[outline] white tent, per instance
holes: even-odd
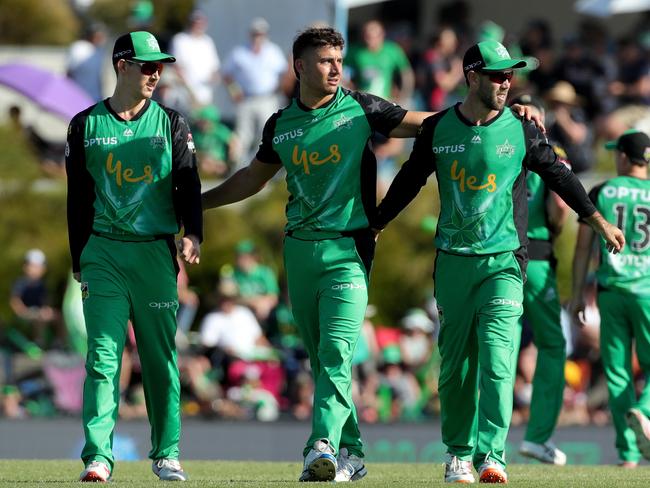
[[[578,0],[575,5],[575,10],[580,13],[588,15],[603,17],[607,17],[616,14],[640,12],[650,10],[650,0]]]

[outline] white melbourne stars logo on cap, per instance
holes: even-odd
[[[159,45],[156,39],[153,35],[151,35],[147,38],[146,42],[149,48],[153,51],[158,51],[160,50]]]
[[[506,59],[510,57],[509,56],[507,49],[504,46],[500,45],[495,50],[496,54],[502,59]]]

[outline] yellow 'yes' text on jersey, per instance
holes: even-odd
[[[133,176],[134,170],[131,168],[126,168],[122,171],[122,163],[119,159],[113,166],[113,153],[109,153],[106,162],[106,170],[109,175],[115,174],[116,184],[121,187],[123,181],[130,183],[136,183],[142,181],[146,184],[149,184],[153,182],[152,166],[148,164],[143,167],[143,174],[140,176]]]
[[[451,166],[450,173],[451,179],[459,181],[459,188],[461,192],[465,192],[466,186],[469,190],[478,191],[485,189],[491,193],[497,190],[496,175],[495,173],[488,174],[487,183],[477,184],[478,178],[475,176],[471,176],[465,177],[465,168],[461,168],[458,172],[458,162],[456,159]]]
[[[322,156],[320,152],[314,151],[307,153],[307,151],[303,149],[301,150],[298,145],[295,145],[292,152],[292,163],[295,165],[302,165],[305,174],[310,175],[310,165],[319,166],[329,162],[331,162],[335,164],[341,161],[341,156],[338,144],[332,144],[329,148],[329,154]]]

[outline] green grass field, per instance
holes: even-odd
[[[575,487],[592,486],[597,487],[650,486],[650,467],[644,466],[635,470],[625,470],[611,466],[573,466],[556,468],[539,465],[513,465],[508,468],[511,485],[519,487]],[[183,486],[192,487],[259,487],[280,488],[298,485],[297,479],[301,466],[297,463],[190,461],[184,461],[183,466],[190,476],[190,481]],[[82,468],[81,463],[73,461],[0,460],[0,487],[24,488],[39,487],[80,487],[76,480]],[[442,478],[443,470],[442,465],[420,464],[398,464],[374,463],[368,465],[369,475],[354,485],[361,487],[389,487],[394,488],[443,486]],[[160,481],[152,474],[149,462],[121,462],[116,465],[111,486],[140,487],[160,487]]]

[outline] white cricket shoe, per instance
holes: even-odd
[[[457,456],[448,454],[448,459],[445,465],[445,470],[444,481],[447,483],[474,483],[475,479],[472,473],[472,462],[468,460],[464,461]]]
[[[152,471],[163,481],[187,481],[188,477],[183,470],[179,461],[175,459],[170,459],[163,458],[152,461]]]
[[[508,483],[508,478],[504,468],[498,463],[488,458],[487,457],[478,469],[479,478],[479,482],[484,483]]]
[[[107,482],[110,478],[111,475],[109,467],[105,463],[97,461],[91,461],[80,474],[79,481],[84,482]]]
[[[336,475],[337,467],[337,461],[334,455],[334,450],[330,444],[328,439],[323,438],[315,441],[313,447],[305,457],[304,461],[303,470],[299,478],[300,482],[313,481],[333,481]]]
[[[347,448],[340,448],[337,460],[337,466],[338,466],[334,480],[336,482],[340,482],[357,481],[366,476],[367,470],[364,464],[363,459],[353,454],[349,454]]]
[[[625,418],[627,424],[633,431],[636,437],[638,449],[646,460],[650,460],[650,419],[639,410],[631,407],[626,413]]]
[[[567,460],[566,454],[555,446],[555,444],[550,440],[542,444],[532,442],[524,440],[521,444],[519,449],[519,453],[524,456],[535,459],[543,463],[562,466],[566,464]]]

